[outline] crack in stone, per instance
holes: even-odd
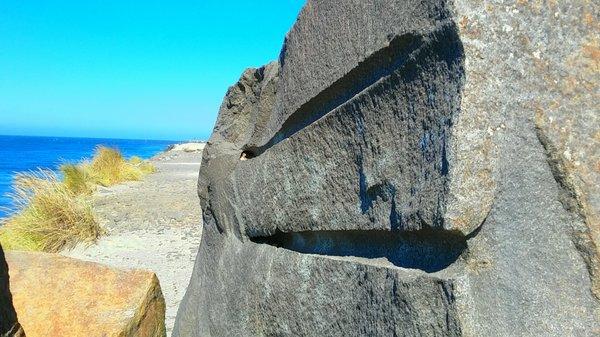
[[[308,231],[287,233],[279,231],[270,236],[250,237],[251,241],[258,244],[265,244],[305,254],[344,257],[353,257],[369,259],[386,259],[390,263],[397,267],[421,270],[430,273],[444,270],[457,261],[467,248],[467,237],[457,232],[423,229],[416,231],[354,230],[318,231]]]

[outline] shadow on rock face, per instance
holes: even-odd
[[[365,231],[354,230],[356,231],[310,231],[291,233],[279,232],[271,236],[251,238],[253,242],[271,245],[305,254],[311,254],[352,258],[378,259],[383,258],[395,266],[405,268],[418,269],[428,272],[436,272],[445,269],[458,259],[467,246],[465,236],[431,230],[422,230],[414,232],[380,231],[375,230]]]
[[[17,320],[17,316],[12,301],[12,296],[10,292],[9,281],[8,267],[2,247],[0,245],[0,336],[5,337],[3,336],[10,337],[15,336],[24,337],[25,335],[20,325]]]

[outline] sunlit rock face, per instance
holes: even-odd
[[[247,70],[225,96],[214,131],[204,153],[198,188],[204,216],[204,232],[192,279],[178,313],[174,336],[592,336],[599,331],[598,254],[599,147],[598,96],[598,5],[585,1],[544,4],[528,1],[485,3],[477,1],[328,1],[308,1],[287,36],[279,60],[261,68]]]
[[[10,287],[14,308],[27,337],[165,337],[165,304],[159,282],[154,273],[142,270],[123,270],[49,253],[12,251],[5,254],[10,277]],[[24,335],[12,335],[8,336],[24,337]]]

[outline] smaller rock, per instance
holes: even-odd
[[[176,151],[191,152],[199,152],[203,150],[205,146],[205,143],[201,143],[191,142],[189,143],[175,144],[167,150],[170,152]]]
[[[9,266],[10,286],[14,306],[21,324],[29,337],[41,336],[46,337],[62,336],[79,337],[130,337],[165,337],[165,303],[157,277],[153,272],[138,270],[121,270],[94,263],[86,262],[54,254],[23,252],[6,252],[6,260]]]

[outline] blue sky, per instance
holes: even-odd
[[[177,140],[207,138],[210,134],[222,99],[228,87],[234,83],[246,67],[257,67],[277,58],[285,35],[293,23],[304,1],[298,0],[237,1],[209,0],[183,1],[36,1],[2,0],[0,7],[0,134],[159,139]]]

